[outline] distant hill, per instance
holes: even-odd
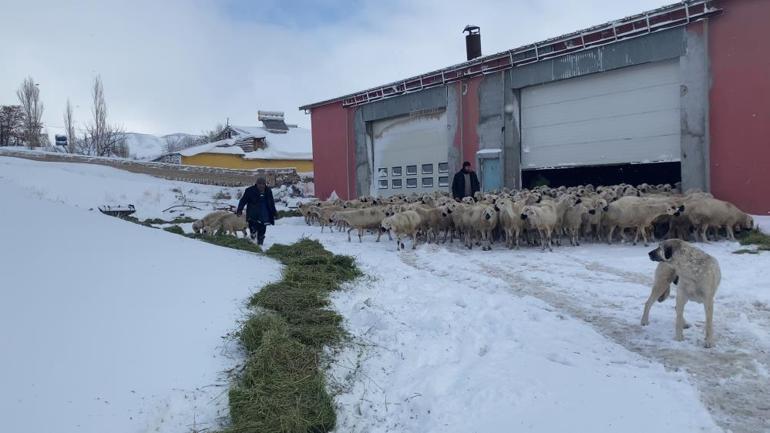
[[[202,137],[197,135],[182,133],[169,134],[162,136],[131,132],[125,133],[126,143],[128,145],[130,158],[144,160],[148,160],[156,158],[166,152],[167,144],[181,146],[197,144]]]

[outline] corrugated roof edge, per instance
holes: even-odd
[[[661,13],[687,5],[703,3],[708,7],[712,0],[687,0],[662,6],[658,8],[641,12],[637,14],[614,20],[544,40],[525,45],[515,48],[499,52],[468,61],[459,63],[449,66],[389,83],[350,93],[340,96],[301,106],[297,109],[305,111],[317,107],[343,101],[351,97],[364,93],[374,92],[382,88],[401,85],[403,83],[418,79],[422,76],[427,75],[438,74],[444,71],[455,70],[461,68],[467,68],[501,56],[521,50],[532,49],[537,46],[572,37],[604,27],[637,19],[646,15]]]

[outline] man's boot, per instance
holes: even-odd
[[[258,245],[261,246],[263,245],[265,237],[263,236],[259,236],[257,240]]]

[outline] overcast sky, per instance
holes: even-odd
[[[98,73],[103,79],[110,120],[128,131],[161,134],[177,132],[199,133],[230,117],[231,124],[256,125],[257,109],[285,111],[288,122],[309,127],[310,117],[297,110],[298,106],[389,82],[466,60],[462,28],[468,23],[481,26],[483,54],[494,53],[661,6],[672,1],[648,0],[377,0],[350,1],[314,0],[128,0],[124,1],[0,0],[0,105],[17,103],[15,92],[24,77],[31,75],[39,85],[45,106],[44,121],[51,128],[60,127],[67,97],[75,105],[76,122],[82,125],[89,117],[91,80]]]

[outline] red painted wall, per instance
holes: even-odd
[[[711,191],[716,197],[733,202],[744,211],[757,214],[770,214],[770,0],[731,0],[720,2],[718,6],[723,9],[722,14],[709,20],[708,28],[708,45],[712,82],[709,99]]]
[[[473,169],[477,171],[476,162],[476,152],[478,151],[479,141],[477,130],[477,126],[479,122],[479,102],[478,91],[481,80],[480,76],[462,82],[458,82],[450,85],[450,91],[456,92],[460,105],[457,111],[457,123],[458,125],[453,142],[460,155],[460,165],[464,161],[470,161]],[[459,170],[460,166],[455,168]]]
[[[318,198],[325,200],[334,190],[341,199],[348,199],[355,196],[355,174],[354,170],[355,162],[352,111],[342,107],[341,103],[328,104],[311,109],[311,125],[314,171],[315,193]]]

